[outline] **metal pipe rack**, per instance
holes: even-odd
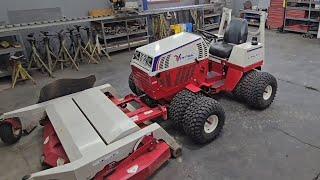
[[[0,26],[0,33],[14,31],[18,31],[30,29],[41,28],[45,27],[56,26],[72,24],[83,23],[95,21],[102,21],[113,20],[117,18],[121,18],[121,16],[111,16],[101,17],[83,16],[85,17],[70,18],[66,18],[54,20],[45,21],[41,21],[26,23],[16,24],[12,24],[4,25]],[[164,8],[151,10],[140,12],[133,16],[142,16],[159,14],[168,12],[172,12],[188,10],[203,10],[212,8],[216,5],[212,4],[205,4],[201,5],[195,5],[176,7],[168,8]]]

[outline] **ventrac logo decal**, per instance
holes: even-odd
[[[183,56],[181,55],[183,54],[178,54],[180,55],[174,55],[175,58],[177,62],[185,61],[194,59],[194,55],[192,54],[187,55]]]

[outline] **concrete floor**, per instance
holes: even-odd
[[[173,130],[169,123],[163,123],[164,128],[183,145],[183,156],[179,159],[173,159],[159,170],[153,178],[158,179],[221,179],[225,180],[240,179],[246,180],[250,179],[313,180],[318,179],[320,172],[320,135],[319,131],[320,127],[320,41],[305,39],[296,34],[282,34],[275,32],[267,31],[266,38],[266,64],[264,70],[273,73],[278,79],[279,89],[276,100],[270,108],[264,111],[255,111],[229,98],[223,97],[219,99],[225,109],[227,117],[224,131],[219,139],[205,146],[196,146],[185,136]],[[41,153],[41,127],[27,136],[22,138],[20,142],[11,146],[6,146],[0,142],[0,179],[19,179],[24,175],[36,171],[40,168],[39,157]],[[129,63],[132,52],[123,52],[112,56],[113,62],[105,62],[99,65],[82,65],[80,71],[68,70],[56,73],[57,78],[67,77],[65,78],[83,77],[90,74],[94,74],[98,77],[96,85],[111,83],[123,95],[130,92],[127,83],[127,78],[130,72]],[[29,82],[11,90],[0,92],[1,106],[0,104],[0,113],[33,104],[37,100],[40,88],[45,84],[54,79],[35,74],[38,85],[34,86]]]

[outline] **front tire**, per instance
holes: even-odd
[[[134,82],[133,74],[131,72],[128,80],[129,87],[131,91],[135,94],[137,94],[136,86]]]
[[[132,73],[130,73],[130,75],[128,79],[128,82],[130,90],[135,94],[135,95],[140,96],[144,94],[144,92],[139,89],[136,85],[134,81],[134,78]]]
[[[203,144],[211,142],[215,140],[220,134],[223,128],[225,121],[225,114],[224,110],[220,104],[220,103],[213,99],[208,97],[201,97],[196,100],[188,107],[184,116],[185,121],[183,125],[184,130],[189,137],[193,139],[197,144]]]
[[[0,137],[3,142],[9,145],[16,143],[21,137],[22,135],[22,130],[20,129],[14,129],[12,125],[9,123],[2,123],[0,126]]]
[[[255,76],[250,79],[246,85],[246,90],[244,94],[243,95],[248,105],[256,109],[263,110],[269,107],[272,103],[273,102],[276,95],[277,89],[277,81],[275,77],[270,74],[266,72],[258,72]]]

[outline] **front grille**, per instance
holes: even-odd
[[[198,43],[197,45],[199,54],[198,59],[201,59],[208,56],[209,53],[208,48],[205,42],[201,42],[203,43]]]
[[[169,68],[169,63],[171,55],[170,53],[169,55],[161,57],[159,64],[159,69],[157,70],[162,70],[168,68]]]
[[[198,59],[202,59],[203,57],[203,53],[204,49],[203,48],[203,44],[202,43],[198,43],[197,45],[199,54]]]

